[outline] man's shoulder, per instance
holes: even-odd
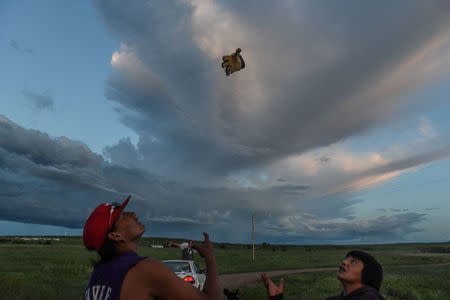
[[[354,298],[357,299],[378,300],[385,300],[385,298],[380,294],[378,290],[370,286],[363,286],[365,287],[361,288],[360,298],[356,297]]]
[[[163,284],[166,281],[176,276],[168,267],[161,262],[157,260],[149,258],[145,258],[140,261],[133,267],[129,270],[125,278],[130,281],[134,281],[136,285],[154,286]]]
[[[344,299],[355,300],[385,300],[385,299],[379,292],[379,291],[374,288],[366,285],[361,288],[351,293],[344,298]]]
[[[182,247],[182,251],[189,252],[193,251],[193,249],[187,246],[183,248]]]
[[[167,267],[161,262],[155,259],[149,258],[145,258],[141,260],[130,270],[130,271],[143,275],[159,274],[163,272],[167,271]]]
[[[165,266],[161,261],[151,258],[146,257],[138,262],[136,265],[136,267],[144,268],[155,267],[163,267]]]
[[[161,285],[164,281],[167,273],[162,263],[154,259],[144,258],[134,265],[127,273],[122,284],[121,299],[154,299],[149,296],[154,294],[154,285]]]

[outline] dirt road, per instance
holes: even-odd
[[[254,287],[262,285],[261,276],[262,272],[251,272],[247,273],[243,273],[229,274],[219,275],[219,280],[222,287],[231,289],[239,287]],[[328,271],[337,270],[337,267],[330,267],[326,268],[313,268],[303,269],[287,270],[265,271],[270,276],[274,276],[288,274],[313,272]]]

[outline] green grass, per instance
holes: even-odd
[[[450,262],[450,254],[444,253],[439,253],[423,252],[423,249],[431,248],[426,244],[397,244],[391,245],[358,246],[356,245],[348,246],[287,246],[285,251],[279,250],[273,251],[271,247],[261,248],[257,249],[255,262],[251,260],[251,251],[245,248],[230,247],[223,249],[219,248],[215,250],[219,267],[220,274],[273,270],[324,267],[333,267],[338,265],[347,253],[351,250],[358,249],[366,251],[374,255],[381,264],[393,266],[424,264],[432,264]],[[444,249],[450,249],[450,243],[433,244],[435,248]]]
[[[0,244],[0,293],[2,299],[79,299],[86,284],[92,270],[90,264],[90,260],[96,257],[88,252],[82,246],[60,245],[14,245],[10,245]]]
[[[411,244],[348,246],[280,246],[274,245],[258,246],[255,262],[251,258],[251,251],[247,245],[217,244],[215,250],[220,274],[272,270],[337,266],[347,252],[352,249],[361,249],[369,252],[377,258],[386,270],[386,280],[382,291],[392,299],[448,299],[450,283],[450,266],[440,267],[420,267],[402,268],[394,266],[407,265],[432,264],[450,262],[450,243],[435,243],[433,244]],[[84,248],[80,237],[60,237],[61,241],[53,241],[49,244],[27,243],[13,243],[12,239],[0,237],[0,298],[9,300],[28,299],[81,299],[92,269],[91,265],[97,256]],[[339,292],[340,286],[334,275],[334,271],[285,276],[285,286],[287,299],[298,299],[299,294],[304,299],[320,299]],[[143,238],[138,254],[162,260],[180,258],[180,249],[161,249],[147,247],[153,243],[161,243],[165,239]],[[243,299],[265,299],[265,292],[262,288],[248,289],[242,291]],[[204,268],[203,260],[197,254],[196,261]]]
[[[450,299],[450,266],[446,266],[432,267],[426,266],[424,267],[413,267],[409,268],[395,267],[385,267],[383,283],[381,293],[390,300],[441,300]],[[336,278],[336,272],[326,272],[306,273],[272,277],[274,283],[279,284],[280,278],[284,278],[284,292],[286,300],[293,299],[324,299],[331,296],[339,294],[342,290],[342,286]],[[240,289],[242,299],[267,299],[265,288],[261,285],[260,287],[254,288]]]

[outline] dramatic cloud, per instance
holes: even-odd
[[[141,137],[139,148],[143,163],[168,175],[188,173],[209,178],[213,175],[225,175],[242,169],[256,167],[319,147],[324,147],[372,128],[387,120],[403,118],[402,108],[409,104],[405,96],[413,88],[420,87],[450,69],[448,50],[450,44],[449,5],[444,0],[429,6],[419,1],[411,3],[408,9],[386,2],[378,3],[376,7],[356,3],[351,9],[318,4],[302,5],[287,1],[277,2],[220,3],[205,1],[132,2],[126,6],[119,1],[96,2],[107,24],[123,44],[120,50],[113,54],[111,62],[118,72],[111,77],[107,97],[127,109],[122,111],[124,123],[138,132]],[[221,55],[241,46],[248,68],[226,78],[219,66]],[[323,24],[312,21],[317,14],[333,18],[323,18]],[[336,21],[336,8],[344,15]]]
[[[319,240],[337,240],[344,242],[364,243],[369,241],[374,242],[390,242],[402,240],[410,233],[422,231],[416,227],[418,223],[425,219],[425,214],[413,213],[402,213],[389,216],[383,216],[366,220],[351,220],[331,221],[318,219],[311,215],[307,214],[284,218],[279,227],[273,227],[273,225],[269,225],[265,233],[269,233],[268,238],[272,235],[272,239],[278,236],[282,240],[287,240],[293,242],[313,242]]]
[[[200,0],[144,1],[95,0],[99,15],[121,46],[112,53],[110,62],[114,70],[107,79],[106,97],[114,104],[123,124],[135,131],[139,138],[135,145],[127,138],[105,147],[102,156],[93,153],[87,146],[64,137],[53,138],[41,132],[25,129],[4,117],[0,119],[0,162],[2,197],[8,200],[0,213],[2,219],[80,227],[89,210],[102,201],[119,201],[131,192],[134,196],[131,205],[151,227],[151,232],[160,235],[186,235],[209,230],[222,240],[238,241],[247,240],[251,215],[259,221],[261,238],[279,241],[353,241],[400,240],[409,234],[420,231],[420,223],[427,220],[425,212],[380,210],[368,219],[355,215],[355,207],[363,201],[353,194],[424,165],[450,156],[450,144],[429,119],[421,117],[409,138],[367,151],[349,147],[346,143],[374,133],[387,124],[400,124],[418,116],[411,110],[433,105],[432,101],[412,102],[411,92],[450,72],[450,1],[393,3],[389,1],[333,3],[282,1],[222,1]],[[238,48],[242,48],[247,68],[227,77],[220,66],[221,56]],[[54,103],[49,95],[24,92],[39,108],[50,108]]]
[[[35,108],[41,110],[48,109],[52,109],[54,104],[54,100],[53,99],[50,95],[48,91],[46,91],[42,93],[38,93],[31,91],[27,90],[23,90],[22,92],[24,96],[32,102]]]
[[[302,3],[262,1],[241,3],[236,1],[188,1],[151,2],[133,1],[124,6],[120,1],[96,2],[105,22],[123,45],[112,55],[111,64],[118,71],[110,77],[107,98],[120,104],[123,123],[136,131],[141,136],[135,148],[123,141],[105,151],[113,163],[129,166],[137,165],[167,178],[181,178],[185,184],[195,186],[223,186],[230,188],[272,189],[292,185],[309,186],[291,202],[281,200],[281,193],[274,197],[288,210],[300,201],[320,201],[323,197],[349,193],[373,186],[421,165],[448,157],[450,146],[442,142],[428,119],[421,119],[414,151],[406,144],[395,144],[392,148],[370,153],[360,153],[339,147],[339,141],[363,134],[387,122],[400,121],[407,117],[404,108],[411,104],[408,93],[447,73],[450,68],[450,5],[442,0],[429,5],[419,1],[409,2],[407,7],[386,1],[371,5],[355,1],[344,6],[325,5],[315,2]],[[242,48],[247,68],[226,78],[219,66],[221,56],[238,47]],[[267,212],[273,206],[265,203]]]
[[[188,236],[208,228],[221,240],[244,241],[249,233],[248,221],[253,214],[259,223],[259,237],[271,240],[283,241],[297,239],[301,241],[349,239],[350,228],[360,228],[357,238],[370,240],[385,234],[390,237],[399,239],[404,234],[417,231],[416,224],[424,219],[425,215],[416,213],[385,215],[363,221],[354,216],[352,207],[362,200],[347,200],[345,196],[336,194],[311,201],[306,196],[312,186],[294,184],[284,181],[278,181],[279,185],[245,187],[241,184],[232,184],[228,186],[210,185],[206,187],[189,185],[180,180],[164,178],[140,167],[136,160],[132,168],[111,164],[98,155],[90,151],[86,145],[63,137],[53,138],[42,132],[24,129],[2,115],[0,119],[0,181],[3,203],[0,219],[80,228],[90,211],[101,202],[121,201],[129,192],[134,196],[129,208],[138,211],[140,218],[150,227],[153,234],[170,235],[182,234]],[[105,149],[112,157],[120,157],[134,149],[129,140],[121,140],[121,150],[116,146],[113,153]],[[283,240],[283,232],[289,232]],[[230,230],[230,226],[239,230]]]

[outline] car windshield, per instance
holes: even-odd
[[[164,262],[172,271],[177,272],[191,272],[191,268],[189,263],[187,262]]]

